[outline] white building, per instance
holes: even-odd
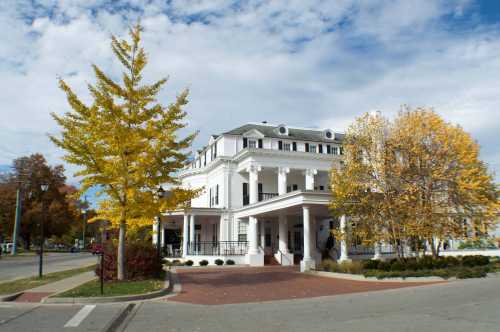
[[[184,188],[204,188],[203,194],[192,200],[190,209],[164,214],[161,220],[161,241],[169,255],[192,260],[196,263],[204,259],[212,264],[217,259],[231,259],[237,263],[258,266],[273,262],[288,265],[300,262],[301,270],[309,269],[319,263],[332,227],[345,227],[345,217],[333,221],[328,206],[330,198],[329,187],[329,171],[341,162],[343,134],[327,129],[323,130],[292,127],[285,125],[255,124],[251,123],[210,138],[208,145],[197,153],[193,162],[179,174]],[[348,253],[344,241],[336,241],[335,246],[330,252],[341,260],[348,260]],[[354,247],[358,254],[366,248]]]

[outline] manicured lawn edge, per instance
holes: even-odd
[[[105,296],[81,297],[68,296],[64,297],[64,293],[68,294],[73,291],[85,285],[85,284],[68,291],[55,294],[43,300],[44,303],[105,303],[122,302],[143,300],[156,298],[164,296],[168,294],[172,291],[174,284],[171,273],[168,270],[165,275],[165,279],[163,282],[163,288],[153,291],[145,293],[128,295],[110,296],[106,296],[106,285],[104,289]]]
[[[22,278],[4,282],[0,282],[0,295],[6,295],[0,299],[7,298],[12,295],[40,286],[44,285],[64,279],[86,272],[95,270],[95,264],[93,264],[88,266],[80,268],[72,269],[50,273],[45,274],[41,280],[37,277]]]

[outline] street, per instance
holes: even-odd
[[[38,256],[22,256],[14,257],[8,256],[0,259],[0,282],[2,282],[18,278],[34,276],[38,274]],[[97,257],[88,253],[47,253],[44,257],[44,273],[48,273],[55,272],[87,266],[97,262]]]
[[[122,323],[120,327],[129,332],[160,331],[366,331],[374,332],[381,331],[452,331],[456,332],[483,331],[497,331],[500,324],[500,278],[494,277],[483,279],[472,279],[432,285],[315,298],[241,304],[215,305],[197,305],[181,303],[167,299],[137,303],[128,314],[120,315],[130,304],[74,305],[51,305],[4,303],[0,304],[0,328],[1,332],[16,331],[63,331],[69,328],[73,331],[110,331],[118,325],[112,323],[118,317],[115,323]]]

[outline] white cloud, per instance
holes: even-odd
[[[150,81],[170,74],[170,80],[161,96],[168,102],[185,87],[191,88],[191,102],[188,107],[190,128],[202,130],[197,145],[204,144],[209,134],[224,131],[248,121],[284,122],[301,126],[326,126],[341,130],[356,116],[371,109],[380,109],[392,115],[403,104],[433,106],[448,120],[460,124],[474,135],[484,147],[484,158],[500,172],[496,133],[500,128],[500,117],[496,78],[500,75],[500,35],[493,29],[479,23],[469,30],[449,25],[453,17],[461,17],[476,9],[470,1],[457,1],[452,5],[447,1],[378,1],[376,6],[370,1],[272,1],[250,0],[239,3],[227,0],[151,1],[141,0],[47,1],[34,6],[31,1],[0,4],[0,26],[3,32],[0,48],[0,113],[0,164],[8,163],[14,156],[38,151],[48,154],[51,162],[58,162],[62,152],[55,149],[43,134],[57,130],[48,112],[64,112],[67,108],[63,95],[57,88],[57,76],[65,77],[80,95],[87,96],[86,83],[93,81],[90,64],[95,63],[117,78],[121,69],[113,60],[109,45],[109,34],[125,35],[128,25],[140,17],[145,28],[144,43],[151,60],[145,76]]]

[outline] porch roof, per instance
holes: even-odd
[[[328,207],[331,199],[331,194],[326,192],[300,190],[277,196],[267,200],[248,205],[234,211],[235,218],[240,218],[266,216],[277,216],[282,213],[286,215],[300,215],[302,212],[302,206],[309,206],[311,209],[313,214],[316,215],[329,216],[330,214]]]

